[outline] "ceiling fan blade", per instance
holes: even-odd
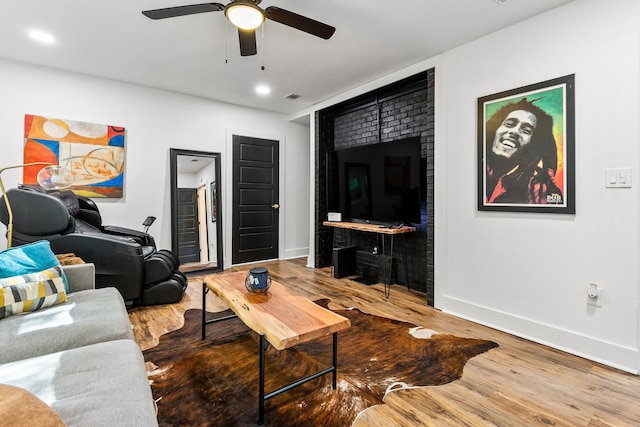
[[[225,6],[219,3],[206,3],[204,4],[188,5],[143,11],[142,13],[149,18],[156,20],[161,19],[202,13],[220,11],[224,10]]]
[[[295,13],[273,6],[271,6],[265,9],[265,16],[269,19],[308,33],[326,40],[330,38],[335,33],[335,27],[331,26]]]
[[[240,50],[241,56],[249,56],[257,54],[256,39],[255,30],[245,30],[238,28],[239,39],[240,45]]]

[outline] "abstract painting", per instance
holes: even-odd
[[[71,189],[76,194],[93,198],[123,198],[125,151],[125,129],[121,127],[39,116],[26,114],[25,118],[24,139],[24,163],[49,162],[66,167],[71,171],[74,179]],[[37,184],[37,174],[42,166],[33,166],[24,168],[23,184]]]

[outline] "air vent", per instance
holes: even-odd
[[[293,100],[297,99],[301,97],[301,95],[294,93],[292,93],[284,97],[284,99],[289,99]]]

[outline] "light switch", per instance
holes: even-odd
[[[632,168],[628,167],[623,168],[605,168],[605,186],[608,188],[630,188],[632,183],[631,176],[631,169]]]
[[[625,184],[627,179],[625,171],[619,171],[618,174],[618,183],[623,184]]]

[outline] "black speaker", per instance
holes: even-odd
[[[350,247],[333,248],[333,265],[334,269],[333,274],[333,278],[341,278],[355,274],[356,268],[356,253],[357,247],[354,246]]]

